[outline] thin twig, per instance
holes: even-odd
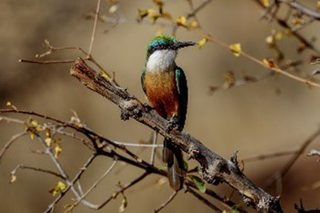
[[[270,159],[272,159],[276,157],[289,156],[287,155],[297,154],[298,150],[294,150],[290,151],[285,151],[273,153],[267,154],[262,154],[246,158],[242,159],[245,162],[253,162],[263,160],[272,158]]]
[[[196,8],[190,13],[187,15],[187,18],[190,18],[196,16],[196,14],[206,7],[208,4],[212,2],[212,0],[206,0],[204,1]]]
[[[96,187],[106,176],[110,173],[117,163],[117,159],[116,161],[115,159],[111,165],[97,181],[93,183],[93,185],[84,193],[82,195],[79,199],[77,199],[75,203],[70,206],[65,212],[65,213],[70,212],[72,212],[73,209]]]
[[[223,197],[219,195],[211,189],[210,188],[206,188],[205,194],[213,198],[218,201],[226,208],[230,210],[236,206],[237,206],[237,204],[233,202],[230,198]],[[191,188],[195,190],[198,190],[196,184],[195,186],[194,182],[188,179],[185,182],[187,189],[189,189]],[[237,207],[237,210],[242,213],[245,213],[246,211],[244,209]]]
[[[82,175],[94,160],[97,156],[97,155],[93,154],[95,155],[90,156],[88,159],[78,172],[64,191],[62,191],[54,201],[48,205],[48,208],[43,212],[48,213],[49,213],[53,212],[54,208],[54,207],[63,197],[74,185],[81,177]]]
[[[46,39],[44,42],[46,46],[49,49],[45,52],[40,54],[36,54],[35,57],[38,58],[42,58],[46,56],[51,55],[53,52],[65,50],[75,50],[79,51],[85,55],[85,56],[89,54],[85,52],[82,48],[78,47],[70,46],[60,47],[56,47],[52,46],[48,40]]]
[[[205,203],[205,204],[216,212],[222,212],[222,210],[213,204],[205,198],[199,194],[199,193],[194,190],[190,188],[188,188],[187,191],[188,192],[195,196],[197,198],[202,202]]]
[[[13,136],[12,137],[9,141],[7,141],[3,148],[0,151],[0,163],[1,161],[1,160],[5,153],[15,141],[16,141],[20,138],[26,135],[28,133],[25,131],[20,133],[19,133]]]
[[[289,30],[294,37],[299,41],[307,48],[308,48],[316,53],[320,53],[320,50],[318,49],[309,41],[301,34],[298,32],[293,30],[291,26],[288,24],[287,19],[282,19],[278,17],[275,15],[273,15],[273,16],[279,25],[287,30]],[[265,9],[269,9],[263,5],[262,1],[258,0],[252,0],[257,4],[262,8]],[[289,10],[289,12],[290,14],[292,10]],[[287,17],[288,19],[290,15],[288,15]]]
[[[315,156],[320,157],[320,150],[312,149],[312,151],[311,149],[307,155],[308,156]]]
[[[63,176],[53,171],[45,169],[35,167],[31,166],[23,165],[24,164],[19,164],[9,173],[12,175],[16,175],[17,171],[20,169],[32,170],[38,172],[40,172],[52,175],[60,178],[64,180],[65,180]]]
[[[25,124],[25,122],[19,119],[8,117],[4,116],[0,116],[0,122],[3,121],[8,122],[6,123],[10,123],[23,124],[21,125]],[[15,109],[7,109],[10,110],[15,111]]]
[[[116,144],[129,147],[147,148],[161,148],[164,146],[161,144],[148,144],[132,143],[126,143],[124,142],[112,141]]]
[[[100,4],[101,0],[97,0],[97,4],[96,8],[94,21],[91,37],[88,53],[89,58],[92,53],[93,47],[95,37],[96,27],[97,29],[98,16],[99,18]]]
[[[75,61],[74,59],[66,60],[35,60],[23,59],[19,59],[19,62],[26,63],[44,64],[57,64],[70,63],[74,63]]]
[[[81,133],[88,138],[93,142],[93,145],[97,145],[95,141],[99,141],[107,145],[111,145],[123,151],[135,160],[135,162],[134,162],[129,159],[119,155],[119,154],[114,151],[111,153],[105,152],[102,150],[100,150],[100,154],[105,155],[111,157],[117,156],[119,161],[124,161],[128,163],[143,169],[147,168],[152,170],[153,171],[158,174],[163,174],[163,171],[158,169],[142,159],[134,153],[127,149],[126,146],[120,145],[115,143],[111,140],[102,136],[88,128],[82,125],[77,125],[69,122],[65,122],[61,120],[45,115],[36,112],[17,109],[0,109],[0,114],[7,113],[15,113],[28,115],[35,116],[48,120],[55,122],[61,125],[61,126],[68,127],[80,133]]]
[[[155,160],[155,155],[157,146],[156,142],[157,143],[158,134],[155,130],[153,133],[152,147],[151,151],[150,164],[153,165]]]
[[[274,182],[280,179],[281,180],[283,179],[288,172],[297,161],[302,154],[303,154],[306,149],[311,143],[315,141],[315,139],[319,137],[320,133],[320,129],[314,133],[305,141],[304,141],[300,147],[294,155],[283,167],[270,178],[268,180],[266,183],[267,188],[268,187],[271,186]]]
[[[141,181],[142,180],[150,174],[147,172],[144,173],[132,181],[128,183],[124,186],[120,188],[120,189],[116,191],[105,201],[96,209],[100,209],[102,208],[112,200],[117,198],[118,195],[122,193],[126,190],[130,188]]]
[[[317,11],[307,7],[296,1],[280,0],[279,1],[284,3],[288,5],[292,8],[307,16],[311,17],[316,20],[320,20],[320,13]]]
[[[162,204],[161,205],[160,207],[154,210],[154,213],[158,213],[159,212],[163,209],[175,198],[178,193],[178,191],[174,191],[168,199]]]
[[[59,172],[66,182],[68,186],[70,186],[72,191],[77,198],[78,199],[80,199],[81,196],[74,186],[74,183],[70,180],[68,175],[61,164],[55,156],[54,152],[51,147],[49,147],[43,139],[37,134],[35,134],[36,138],[40,141],[46,150],[46,152],[56,167]],[[81,200],[81,203],[87,207],[95,209],[96,207],[96,205],[89,202],[85,200]],[[80,169],[82,170],[86,170],[88,168],[86,167],[84,168]],[[96,154],[92,155],[95,156],[96,156]]]
[[[9,113],[14,113],[35,116],[47,120],[54,122],[61,126],[70,128],[82,134],[86,137],[91,140],[94,147],[99,153],[99,156],[103,156],[109,158],[113,158],[111,159],[117,158],[118,161],[124,162],[132,166],[148,171],[154,174],[162,175],[163,176],[167,176],[165,171],[154,166],[143,160],[138,156],[127,149],[126,146],[116,144],[112,141],[94,132],[88,128],[80,124],[76,124],[65,122],[55,118],[35,112],[23,110],[13,109],[0,109],[0,114]],[[110,151],[110,150],[107,151],[103,150],[103,146],[98,146],[96,141],[102,142],[102,144],[107,145],[112,145],[119,149],[120,149],[134,159],[134,161],[125,156],[120,154],[114,150]],[[23,121],[12,119],[15,121],[24,124]],[[9,120],[7,118],[2,120]]]
[[[320,84],[315,82],[314,81],[303,78],[290,73],[283,70],[276,65],[272,66],[269,66],[262,61],[243,51],[240,51],[239,54],[248,59],[260,65],[269,70],[273,71],[278,74],[282,75],[289,78],[304,84],[308,86],[312,86],[315,87],[320,88]],[[208,39],[208,40],[213,42],[219,45],[220,46],[230,50],[230,45],[212,36],[207,34],[206,36]]]

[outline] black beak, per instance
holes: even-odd
[[[175,49],[178,49],[190,46],[193,46],[197,43],[190,41],[176,41],[174,45]]]

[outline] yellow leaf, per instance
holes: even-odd
[[[48,137],[46,139],[45,137],[45,142],[47,146],[51,146],[53,140],[51,139],[53,138]]]
[[[144,18],[148,16],[148,10],[140,9],[138,9],[138,20],[139,22],[143,20]]]
[[[148,16],[154,23],[160,16],[160,14],[154,9],[149,9],[147,10],[148,12]]]
[[[66,187],[66,184],[61,181],[58,181],[58,182],[54,188],[48,191],[53,195],[51,196],[56,196],[56,195],[61,193],[62,191],[66,189],[67,185]]]
[[[176,21],[176,24],[179,26],[187,27],[187,18],[184,16],[179,16]]]
[[[297,18],[292,19],[292,21],[291,21],[293,25],[298,26],[304,24],[305,21],[303,21],[305,20],[299,17],[295,17]]]
[[[13,174],[11,174],[10,184],[14,183],[16,181],[17,177]]]
[[[278,31],[274,34],[274,38],[277,40],[279,40],[283,39],[283,33],[279,31]]]
[[[151,8],[152,9],[148,9],[147,11],[149,16],[152,16],[150,17],[157,15],[157,11],[156,10]]]
[[[242,52],[241,48],[241,44],[239,43],[233,43],[235,44],[231,44],[229,47],[232,53],[237,57],[239,57],[241,54],[241,50]]]
[[[109,13],[113,14],[114,13],[118,10],[119,7],[118,4],[116,4],[112,5],[109,9]]]
[[[13,105],[11,101],[7,101],[6,104],[7,107],[11,107],[12,109],[17,110],[17,107]]]
[[[271,35],[270,35],[266,37],[265,42],[270,45],[273,44],[274,44],[274,37]]]
[[[203,38],[197,42],[199,48],[201,48],[205,46],[208,41],[208,38],[205,37]]]
[[[30,133],[30,137],[32,141],[33,139],[34,141],[35,135],[34,133]]]
[[[156,183],[156,186],[160,187],[161,186],[167,182],[167,178],[161,177],[163,178],[159,178]]]
[[[273,60],[272,59],[268,59],[264,58],[262,61],[265,66],[269,68],[273,68],[276,67],[276,66]]]
[[[199,24],[196,20],[194,20],[190,22],[188,28],[189,29],[195,29],[199,28],[200,25]]]
[[[261,4],[262,3],[264,7],[269,7],[270,5],[270,0],[261,0]]]
[[[37,120],[31,119],[30,122],[30,126],[35,127],[37,127],[39,124]]]
[[[51,130],[47,128],[45,132],[46,137],[51,137]]]
[[[119,206],[119,211],[120,213],[124,212],[128,204],[128,202],[126,196],[125,197],[123,193],[123,198],[121,204],[120,208]]]
[[[54,154],[56,159],[57,159],[63,150],[61,146],[58,144],[56,144],[54,150]]]

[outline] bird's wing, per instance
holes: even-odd
[[[146,90],[144,82],[145,76],[145,70],[143,70],[141,77],[141,82],[142,88],[144,92],[145,94],[146,92]]]
[[[185,122],[187,110],[188,98],[188,90],[186,77],[183,70],[179,67],[177,66],[175,70],[175,72],[176,84],[179,96],[179,111],[178,113],[179,121],[183,129],[183,127]]]

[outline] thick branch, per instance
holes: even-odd
[[[82,59],[78,59],[71,69],[70,71],[71,75],[79,79],[80,82],[90,89],[98,93],[116,104],[121,110],[123,119],[133,118],[139,122],[144,124],[157,131],[162,135],[171,139],[184,151],[201,164],[202,177],[209,183],[216,184],[224,182],[237,190],[243,197],[245,202],[251,205],[258,210],[262,212],[282,212],[279,202],[279,199],[272,196],[251,182],[240,170],[235,157],[230,160],[226,160],[214,152],[205,147],[201,142],[185,132],[172,131],[171,133],[166,132],[168,121],[159,116],[156,112],[143,105],[140,101],[130,94],[124,89],[119,87],[114,83],[103,77],[85,63]]]
[[[288,5],[292,8],[302,13],[303,14],[308,16],[311,17],[316,20],[320,20],[320,13],[316,10],[309,8],[296,1],[287,1],[281,0],[280,2],[286,3]]]

